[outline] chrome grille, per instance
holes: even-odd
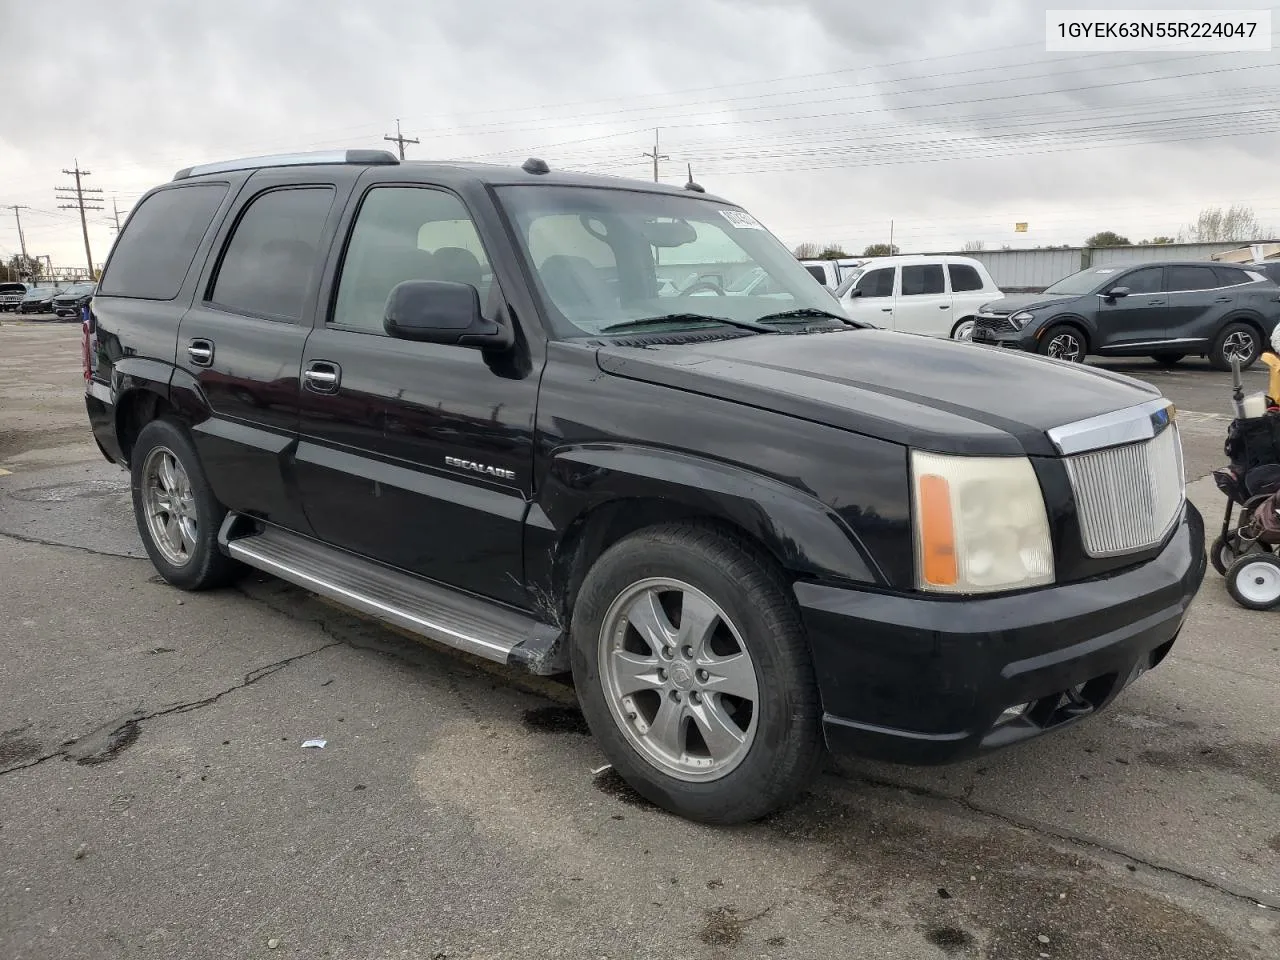
[[[1178,517],[1184,498],[1184,475],[1182,453],[1176,424],[1172,423],[1152,439],[1070,456],[1065,461],[1075,496],[1085,550],[1092,557],[1104,557],[1138,551],[1157,545],[1164,537]]]

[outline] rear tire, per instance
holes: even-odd
[[[789,588],[779,571],[741,539],[702,525],[683,523],[641,530],[612,546],[591,566],[572,612],[571,653],[574,682],[588,724],[617,773],[642,796],[674,814],[706,823],[733,824],[757,819],[793,802],[811,779],[824,752],[820,701],[807,641]]]
[[[1263,611],[1280,606],[1280,559],[1271,554],[1249,553],[1237,560],[1229,570],[1226,579],[1227,590],[1237,603],[1247,609]]]
[[[1070,324],[1060,323],[1052,326],[1040,337],[1037,351],[1043,355],[1069,362],[1083,362],[1087,354],[1087,347],[1085,338],[1078,328]]]
[[[1240,356],[1240,370],[1246,370],[1255,363],[1261,353],[1262,339],[1258,331],[1250,325],[1242,322],[1233,322],[1224,327],[1215,340],[1208,357],[1211,368],[1222,371],[1230,371],[1232,352]]]
[[[240,565],[220,552],[216,539],[227,510],[216,499],[202,469],[196,450],[185,428],[170,419],[156,419],[145,425],[139,434],[130,456],[133,503],[138,530],[152,563],[166,582],[186,590],[202,590],[224,585],[235,577]]]
[[[1185,358],[1186,354],[1174,352],[1161,352],[1152,355],[1152,359],[1162,366],[1171,367],[1177,364]]]

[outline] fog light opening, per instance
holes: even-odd
[[[997,726],[1008,723],[1021,718],[1027,714],[1033,705],[1033,701],[1008,707],[1002,711],[996,721]]]

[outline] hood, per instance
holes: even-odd
[[[596,362],[607,373],[740,403],[935,452],[977,455],[1057,455],[1044,432],[1051,428],[1143,403],[1160,393],[1140,381],[1098,369],[969,343],[869,329],[805,335],[764,335],[673,346],[601,347]]]
[[[1011,295],[983,304],[980,309],[980,313],[1004,316],[1023,310],[1027,310],[1075,299],[1078,295],[1049,295],[1041,294],[1023,294]]]

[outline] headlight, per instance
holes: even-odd
[[[1010,315],[1009,319],[1016,330],[1020,330],[1024,327],[1026,323],[1034,319],[1034,315],[1026,310]]]
[[[977,593],[1028,588],[1054,582],[1053,546],[1042,493],[1031,462],[1025,457],[965,457],[911,451],[917,584],[921,590],[949,593]]]

